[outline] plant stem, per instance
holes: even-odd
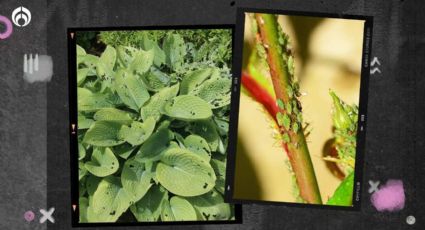
[[[281,100],[285,106],[283,108],[279,106],[279,111],[277,115],[285,116],[290,118],[290,126],[279,124],[281,130],[282,140],[295,175],[298,186],[300,191],[300,195],[306,202],[314,204],[321,204],[322,202],[319,189],[310,156],[303,129],[294,127],[302,127],[301,112],[300,103],[296,97],[298,90],[293,81],[291,71],[292,63],[289,62],[291,55],[287,46],[288,42],[283,33],[277,21],[277,16],[270,14],[255,14],[255,18],[258,26],[258,30],[262,44],[265,48],[267,61],[270,70],[273,86],[276,96],[276,101]]]

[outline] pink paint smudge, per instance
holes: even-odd
[[[32,222],[30,221],[34,220],[35,215],[32,211],[28,211],[24,213],[24,219],[29,222]]]
[[[405,204],[405,196],[403,184],[402,180],[388,180],[386,184],[380,187],[380,189],[372,194],[371,201],[374,207],[380,212],[385,211],[393,212],[394,211],[398,211],[403,209]]]
[[[0,30],[0,40],[8,38],[12,33],[13,29],[12,23],[11,22],[7,17],[0,15],[0,23],[3,23],[6,29],[5,30],[3,33]]]

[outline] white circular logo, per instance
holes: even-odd
[[[31,15],[30,11],[26,8],[22,6],[20,6],[13,11],[12,16],[12,20],[15,25],[19,27],[24,27],[28,25],[30,23],[31,19]]]

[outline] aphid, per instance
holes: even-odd
[[[283,110],[284,108],[284,103],[281,99],[277,99],[276,102],[279,108]]]

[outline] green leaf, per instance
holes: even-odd
[[[201,157],[206,161],[209,162],[211,158],[211,151],[207,141],[203,138],[197,135],[188,135],[184,140],[184,144],[188,150],[199,155]]]
[[[168,191],[161,186],[153,185],[148,191],[144,197],[129,208],[139,222],[151,222],[158,221],[161,211],[162,205],[164,201],[168,201]]]
[[[77,56],[84,55],[86,55],[86,51],[81,46],[77,45],[76,46],[76,50]]]
[[[80,143],[78,143],[78,160],[81,160],[85,158],[86,154],[86,150],[82,144]]]
[[[155,91],[156,92],[165,87],[169,86],[171,82],[171,77],[163,72],[156,68],[152,67],[150,71],[142,76],[141,78],[147,89],[151,91]]]
[[[114,107],[114,106],[109,99],[108,95],[97,93],[93,93],[89,90],[84,88],[78,88],[77,91],[78,97],[77,102],[79,111],[85,111],[89,112],[96,111],[103,108],[110,108]]]
[[[79,181],[80,181],[85,177],[83,176],[87,175],[87,170],[84,166],[84,163],[80,162],[78,163],[79,167]]]
[[[170,200],[170,204],[171,212],[173,216],[176,221],[186,221],[195,220],[197,219],[197,215],[195,210],[191,204],[185,199],[181,197],[177,196],[173,196]]]
[[[186,198],[193,206],[196,210],[200,219],[205,220],[228,220],[231,216],[231,212],[230,205],[224,202],[224,200],[221,194],[214,190],[208,193],[201,196],[192,197]]]
[[[116,177],[111,176],[103,179],[99,184],[97,189],[93,195],[93,199],[91,207],[95,216],[96,220],[100,222],[116,222],[121,215],[127,210],[132,203],[131,198],[127,193],[121,186],[120,179]]]
[[[139,74],[141,75],[145,73],[149,70],[153,63],[155,53],[153,49],[151,49],[147,51],[141,50],[139,50],[135,53],[134,58],[129,66],[130,73],[135,74]]]
[[[210,146],[211,151],[217,151],[219,145],[220,139],[219,135],[216,129],[216,125],[210,120],[205,120],[201,121],[193,122],[190,127],[190,133],[198,135],[202,137],[207,141]]]
[[[91,175],[89,175],[86,180],[87,194],[88,192],[89,196],[92,196],[97,189],[98,186],[101,180],[101,178]]]
[[[187,94],[191,92],[198,87],[201,86],[204,81],[210,77],[212,72],[212,68],[203,68],[205,69],[200,69],[192,72],[183,78],[183,79],[181,83],[180,94]]]
[[[160,128],[157,132],[153,133],[145,142],[141,147],[135,157],[137,161],[143,162],[154,161],[158,160],[161,156],[161,152],[168,148],[170,144],[170,142],[174,137],[172,132],[167,128]]]
[[[131,124],[133,120],[132,119],[130,115],[130,113],[117,109],[113,108],[105,108],[97,111],[94,115],[94,119],[97,121],[114,121],[123,124]]]
[[[119,131],[121,128],[122,124],[112,121],[96,121],[88,130],[84,137],[83,142],[91,145],[98,146],[106,147],[118,145],[124,143],[125,141],[121,139],[119,139],[118,135]]]
[[[327,201],[327,205],[347,206],[351,206],[352,204],[353,189],[354,183],[354,171],[353,171],[344,179],[335,191],[332,197]]]
[[[155,127],[155,120],[151,117],[150,117],[143,123],[135,121],[132,122],[130,127],[126,126],[122,126],[120,130],[118,135],[120,139],[123,139],[129,143],[134,146],[139,145],[146,141],[149,138],[153,131]]]
[[[193,94],[201,98],[205,101],[209,103],[213,109],[222,107],[230,104],[231,78],[213,78],[204,82],[197,90],[193,91]]]
[[[78,114],[78,127],[79,131],[81,129],[88,129],[94,122],[94,120],[87,118],[83,115]]]
[[[89,200],[85,197],[79,197],[79,221],[80,223],[84,223],[88,222],[87,215],[87,211],[89,204]]]
[[[154,61],[153,61],[156,66],[159,67],[165,62],[166,57],[164,52],[158,45],[155,41],[150,40],[146,34],[144,34],[142,38],[142,43],[141,45],[144,50],[149,50],[153,49],[154,51]]]
[[[114,75],[114,71],[113,70],[115,65],[116,59],[116,55],[117,57],[116,51],[113,47],[109,46],[107,46],[105,50],[99,58],[97,63],[96,66],[96,72],[98,77],[103,80],[102,83],[102,92],[106,87],[110,87],[112,83],[112,79]]]
[[[124,159],[128,159],[128,158],[136,148],[136,146],[133,146],[129,144],[126,143],[116,146],[113,147],[113,152],[117,155]]]
[[[164,221],[175,221],[175,218],[171,209],[171,208],[170,204],[168,200],[166,200],[162,203],[161,208],[161,220]]]
[[[170,34],[164,39],[163,48],[164,52],[166,56],[166,63],[170,68],[174,70],[178,70],[183,65],[184,61],[184,57],[186,54],[186,47],[183,39],[180,35],[176,34]]]
[[[164,107],[164,113],[169,116],[180,120],[189,121],[207,119],[212,116],[212,111],[208,103],[198,97],[190,95],[182,95],[174,98],[169,101]]]
[[[226,166],[226,163],[218,160],[216,159],[211,159],[211,165],[215,172],[217,178],[215,188],[218,191],[222,194],[224,195],[225,185]]]
[[[108,148],[102,149],[98,148],[94,148],[93,153],[91,157],[91,161],[85,163],[85,168],[92,174],[99,177],[104,177],[110,175],[114,173],[118,170],[119,166],[119,163],[113,152]]]
[[[138,162],[133,159],[130,159],[125,162],[122,172],[121,176],[121,180],[123,187],[127,193],[132,196],[132,201],[136,202],[142,198],[147,192],[152,185],[151,181],[152,177],[152,173],[145,170],[145,164]]]
[[[161,157],[161,161],[157,166],[157,179],[168,191],[181,196],[196,196],[209,192],[215,185],[216,176],[213,169],[204,159],[193,153],[188,150],[177,148],[171,148],[164,152]]]
[[[141,82],[132,74],[126,71],[121,70],[117,72],[115,80],[116,90],[119,96],[124,103],[132,109],[138,111],[149,98],[150,96],[148,92]]]
[[[179,88],[179,86],[180,85],[176,84],[172,86],[162,89],[157,93],[153,95],[150,99],[141,109],[141,116],[143,120],[145,120],[150,117],[152,117],[157,121],[160,119],[161,115],[161,111],[162,111],[165,104],[170,100],[177,95]]]
[[[135,53],[139,50],[137,49],[132,47],[126,46],[118,46],[117,51],[117,62],[123,67],[128,67],[128,66],[134,59]]]
[[[83,83],[87,76],[89,71],[91,70],[88,68],[81,68],[83,69],[78,69],[77,72],[77,84],[79,87]]]

